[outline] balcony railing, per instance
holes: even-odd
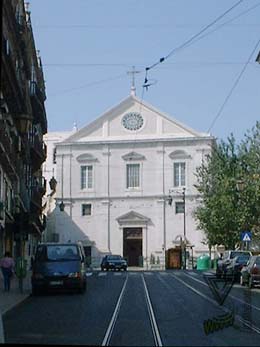
[[[30,96],[35,97],[36,97],[40,100],[39,101],[43,103],[45,101],[46,97],[45,92],[42,91],[38,86],[37,82],[35,81],[30,81],[29,85],[30,89]]]
[[[20,183],[20,196],[22,203],[27,211],[29,210],[30,206],[30,194],[29,190],[26,186],[23,180],[21,180]]]
[[[0,156],[2,156],[3,160],[1,161],[3,165],[8,172],[16,175],[20,171],[19,170],[18,166],[19,162],[17,154],[18,149],[17,146],[17,141],[13,142],[8,134],[7,129],[7,127],[4,121],[0,119]]]
[[[0,201],[0,220],[3,220],[4,218],[4,202],[2,201]]]

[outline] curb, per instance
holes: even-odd
[[[0,343],[3,344],[5,343],[4,335],[3,322],[2,317],[2,313],[0,316]]]
[[[29,297],[30,297],[30,294],[24,294],[24,297],[23,297],[18,301],[11,305],[7,308],[1,312],[0,313],[0,344],[5,344],[4,330],[3,323],[3,316],[9,311],[15,307],[19,305],[23,302]]]

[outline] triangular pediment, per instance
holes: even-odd
[[[170,138],[193,138],[209,136],[208,134],[198,132],[184,125],[175,119],[158,110],[152,106],[136,97],[131,95],[99,117],[94,121],[81,129],[65,140],[63,143],[81,143],[101,141],[114,141],[151,139]]]
[[[137,223],[147,224],[150,220],[150,218],[146,217],[141,214],[134,211],[131,211],[117,218],[118,223],[121,224],[134,223],[139,222]]]

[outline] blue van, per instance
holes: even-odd
[[[76,290],[82,293],[86,290],[86,278],[85,259],[84,250],[81,244],[77,243],[40,243],[37,247],[35,257],[33,261],[31,282],[32,288],[32,294],[36,295],[40,292],[45,290],[60,289]]]

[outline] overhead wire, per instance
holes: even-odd
[[[88,87],[92,87],[92,86],[101,84],[107,82],[119,79],[126,76],[123,74],[121,74],[114,77],[112,77],[105,79],[100,80],[91,82],[80,86],[78,87],[67,89],[59,92],[48,94],[48,98],[50,96],[54,96],[58,95],[75,91],[82,89],[84,89]]]
[[[204,27],[197,33],[195,34],[179,46],[173,49],[165,56],[160,58],[158,61],[151,65],[145,68],[146,73],[145,76],[144,87],[148,82],[148,71],[154,68],[158,65],[162,63],[169,58],[176,52],[180,50],[189,44],[207,30],[215,24],[235,8],[241,4],[244,0],[240,0],[237,2],[223,13],[220,15],[210,23]]]
[[[217,26],[213,29],[207,32],[203,35],[202,35],[185,46],[185,48],[186,48],[195,43],[199,41],[209,35],[215,32],[221,28],[221,27],[226,26],[230,23],[239,18],[247,13],[251,11],[259,6],[260,6],[260,2],[258,2],[258,3],[247,9],[241,12],[241,13],[234,17],[230,19],[225,22],[224,22]]]
[[[243,67],[232,86],[229,92],[225,98],[223,103],[220,108],[213,120],[210,126],[207,131],[207,132],[211,132],[210,131],[222,113],[223,110],[234,91],[237,86],[247,67],[249,63],[256,51],[256,50],[260,43],[260,39],[259,39],[254,47],[247,60]]]
[[[188,45],[197,38],[204,32],[207,30],[230,12],[244,1],[245,0],[240,0],[237,2],[214,20],[210,23],[204,27],[197,33],[183,43],[179,46],[171,50],[166,56],[161,58],[155,63],[145,68],[145,77],[144,82],[142,86],[142,93],[140,105],[140,110],[139,112],[141,115],[143,104],[144,89],[148,90],[148,86],[149,87],[154,84],[154,80],[149,82],[148,77],[148,71],[149,71],[166,60],[177,51],[182,49]],[[135,140],[134,138],[133,145],[133,149],[135,146]],[[135,133],[135,138],[136,136],[136,131]]]

